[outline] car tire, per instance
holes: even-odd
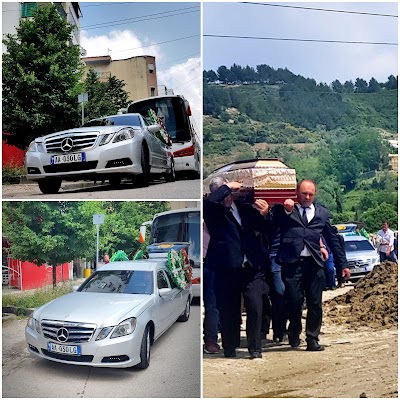
[[[184,322],[188,321],[188,320],[190,316],[190,297],[188,297],[186,304],[185,309],[182,314],[181,314],[177,320],[179,322]]]
[[[45,194],[57,194],[61,186],[61,179],[44,179],[39,181],[38,182],[39,188],[42,193]]]
[[[147,325],[144,332],[141,344],[140,353],[141,362],[135,366],[138,369],[145,369],[149,366],[150,360],[150,347],[151,343],[150,334],[150,329],[148,325]]]
[[[109,179],[109,181],[110,185],[114,187],[118,187],[121,183],[121,177],[119,176],[114,176]]]
[[[166,182],[175,182],[176,180],[176,175],[175,171],[174,162],[173,158],[171,158],[171,167],[170,171],[165,174],[165,178]]]
[[[149,157],[147,148],[144,147],[146,146],[142,146],[141,151],[141,161],[142,173],[139,177],[138,181],[142,187],[146,187],[149,186],[150,180],[150,172]]]

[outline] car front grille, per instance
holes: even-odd
[[[348,264],[350,268],[350,269],[355,268],[361,268],[370,266],[370,263],[365,260],[360,259],[358,260],[350,260],[349,259]]]
[[[67,164],[63,164],[49,165],[43,166],[45,173],[54,173],[71,172],[87,170],[92,170],[96,168],[98,163],[98,161],[91,161],[87,162],[75,163]]]
[[[78,356],[72,355],[61,354],[49,352],[48,350],[42,348],[42,353],[48,357],[50,357],[56,359],[67,361],[78,362],[92,362],[92,361],[94,357],[93,355],[82,355]]]
[[[92,148],[94,145],[98,136],[96,133],[75,133],[73,134],[67,134],[62,136],[54,137],[48,139],[44,142],[47,153],[71,153],[88,149]],[[62,149],[63,141],[67,140],[66,139],[70,140],[66,149]]]
[[[93,335],[97,325],[92,324],[76,323],[72,322],[60,321],[56,321],[42,320],[41,325],[42,331],[44,336],[59,343],[80,343],[89,342]]]

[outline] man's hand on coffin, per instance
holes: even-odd
[[[295,204],[295,202],[291,199],[286,199],[283,204],[284,207],[286,211],[290,213],[291,212],[293,211]]]
[[[233,191],[237,191],[241,189],[243,185],[241,183],[237,182],[229,182],[225,184]]]
[[[255,208],[259,211],[261,215],[265,216],[268,214],[269,210],[269,205],[266,201],[261,199],[257,199],[254,203],[254,208]]]

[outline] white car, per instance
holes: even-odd
[[[150,174],[164,174],[166,181],[175,181],[175,169],[172,148],[157,137],[161,129],[160,125],[149,125],[140,114],[124,114],[104,117],[90,121],[82,127],[54,133],[35,139],[30,145],[25,157],[27,179],[37,181],[40,189],[45,194],[57,193],[60,188],[62,180],[109,180],[112,185],[118,185],[123,177],[130,177],[144,186],[149,186]]]
[[[76,291],[49,302],[34,311],[27,324],[25,334],[29,352],[42,358],[63,363],[99,367],[109,367],[122,368],[134,366],[141,369],[148,368],[150,360],[150,347],[176,320],[184,322],[189,319],[192,294],[190,282],[183,290],[176,286],[169,270],[165,259],[151,260],[125,261],[109,263],[100,268],[83,283]]]
[[[346,257],[348,261],[349,268],[351,272],[351,280],[360,278],[372,271],[373,267],[380,264],[379,254],[370,241],[363,236],[355,235],[342,235],[344,240]]]

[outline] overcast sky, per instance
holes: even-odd
[[[173,89],[175,94],[182,94],[189,100],[197,126],[201,126],[202,113],[201,90],[202,78],[200,47],[201,41],[200,30],[201,22],[200,3],[168,2],[164,3],[146,2],[131,3],[123,2],[79,2],[83,16],[81,20],[81,45],[86,51],[88,56],[110,55],[113,60],[124,59],[134,56],[145,55],[156,56],[156,61],[158,84]]]
[[[398,43],[398,18],[385,16],[362,15],[351,13],[341,13],[329,11],[318,11],[280,6],[293,6],[368,13],[398,15],[397,2],[387,3],[374,2],[370,3],[351,2],[341,3],[292,3],[270,3],[280,7],[238,3],[203,3],[203,35],[223,35],[338,41],[350,41]],[[274,68],[288,68],[291,72],[329,84],[336,78],[343,83],[347,80],[355,81],[358,76],[368,81],[373,77],[380,82],[386,82],[388,75],[398,75],[398,47],[394,45],[350,44],[271,40],[262,40],[204,37],[203,42],[203,70],[215,70],[222,65],[229,67],[234,63],[244,66],[248,65],[255,68],[258,64],[267,64]]]

